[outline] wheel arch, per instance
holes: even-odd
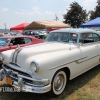
[[[51,85],[52,85],[51,90],[49,93],[53,95],[56,95],[56,96],[60,94],[64,91],[65,87],[64,88],[62,87],[61,91],[58,91],[58,94],[57,93],[56,90],[54,89],[54,87],[53,87],[54,85],[53,84],[54,79],[57,73],[59,73],[60,71],[63,71],[66,74],[66,84],[67,84],[67,81],[69,80],[70,77],[70,71],[68,67],[61,68],[56,71],[53,76],[52,81],[51,81]],[[66,86],[66,85],[65,86]],[[63,89],[63,90],[62,90]],[[61,93],[60,92],[61,92]]]
[[[64,70],[67,76],[68,81],[70,78],[70,69],[67,67],[65,67],[60,70]]]
[[[67,67],[63,67],[65,68],[61,68],[56,71],[53,76],[54,77],[57,72],[61,70],[62,70],[66,73],[67,77],[67,80],[70,80],[70,69]],[[53,81],[53,78],[52,79]],[[52,81],[51,80],[51,82],[52,82]]]

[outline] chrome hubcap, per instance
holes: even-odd
[[[61,73],[60,75],[57,76],[54,81],[54,87],[56,91],[60,91],[62,88],[64,84],[64,80],[65,82],[64,77]]]

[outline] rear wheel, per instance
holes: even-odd
[[[54,95],[59,95],[64,91],[66,84],[67,80],[67,76],[65,72],[62,70],[58,71],[57,71],[54,76],[52,82],[52,88],[51,93]]]

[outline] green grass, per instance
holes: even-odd
[[[26,93],[21,92],[19,93],[14,93],[16,92],[12,93],[0,92],[0,100],[100,100],[100,65],[97,66],[91,70],[85,73],[70,81],[69,82],[67,85],[67,86],[64,92],[59,96],[54,98],[55,97],[51,97],[47,95],[49,94],[42,94]],[[6,87],[6,86],[8,87],[9,85],[1,85],[0,87]]]

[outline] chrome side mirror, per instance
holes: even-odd
[[[78,44],[81,46],[84,44],[81,42]]]
[[[79,44],[78,42],[78,47],[82,46],[83,44],[81,41]]]

